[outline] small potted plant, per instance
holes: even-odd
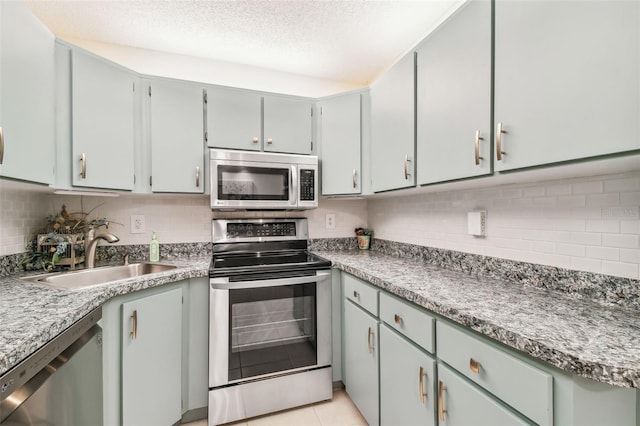
[[[364,250],[365,249],[369,249],[371,237],[373,236],[373,230],[368,228],[363,228],[359,227],[355,228],[355,232],[357,239],[359,248]]]
[[[81,212],[75,213],[69,213],[64,204],[59,212],[48,217],[46,227],[27,244],[28,254],[21,262],[25,269],[32,269],[40,267],[46,271],[56,270],[63,266],[68,266],[73,270],[77,264],[84,262],[84,239],[85,233],[103,226],[108,228],[111,222],[104,218],[90,220],[86,217],[96,208],[88,213]]]

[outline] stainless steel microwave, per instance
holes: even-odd
[[[212,209],[228,210],[235,209],[262,210],[298,210],[316,208],[318,204],[318,161],[317,156],[210,149],[210,189]]]

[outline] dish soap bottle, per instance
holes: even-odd
[[[150,241],[149,248],[149,257],[151,262],[155,262],[159,261],[159,244],[155,231],[154,231],[152,235],[152,240]]]

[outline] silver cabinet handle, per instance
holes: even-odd
[[[410,175],[409,170],[409,164],[410,160],[408,155],[405,156],[404,165],[404,172],[405,180],[408,180]]]
[[[267,144],[271,145],[273,142],[274,141],[270,138],[268,139],[267,140]]]
[[[373,354],[375,349],[372,342],[372,338],[374,335],[374,333],[370,326],[368,329],[368,335],[367,339],[368,347],[368,352],[371,354]]]
[[[0,164],[3,164],[4,154],[4,133],[2,127],[0,127]]]
[[[256,144],[259,142],[259,138],[258,137],[254,137],[252,141],[255,145]]]
[[[480,164],[480,160],[481,160],[485,159],[480,155],[480,148],[479,146],[481,141],[485,139],[480,136],[480,130],[477,130],[475,134],[475,164],[478,165]]]
[[[497,124],[496,141],[496,149],[497,159],[498,161],[502,160],[502,156],[506,154],[506,152],[502,151],[502,135],[506,133],[507,133],[503,128],[503,124],[504,123],[500,122]]]
[[[130,334],[132,340],[136,340],[137,338],[138,319],[137,314],[137,310],[134,310],[131,316],[132,320],[132,330]]]
[[[81,162],[81,177],[82,179],[86,179],[86,154],[82,152],[80,160]]]
[[[354,168],[352,172],[352,180],[353,188],[356,188],[357,186],[357,179],[356,181],[357,172],[355,168]]]
[[[196,166],[196,187],[198,187],[199,189],[200,183],[200,167],[198,166]]]

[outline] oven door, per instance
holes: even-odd
[[[331,270],[314,271],[314,275],[267,279],[245,279],[234,277],[211,278],[210,292],[209,388],[330,366],[331,362]]]
[[[233,160],[216,159],[211,161],[210,175],[211,183],[211,207],[221,209],[291,209],[297,207],[298,183],[297,166],[293,164],[270,162],[237,161]]]

